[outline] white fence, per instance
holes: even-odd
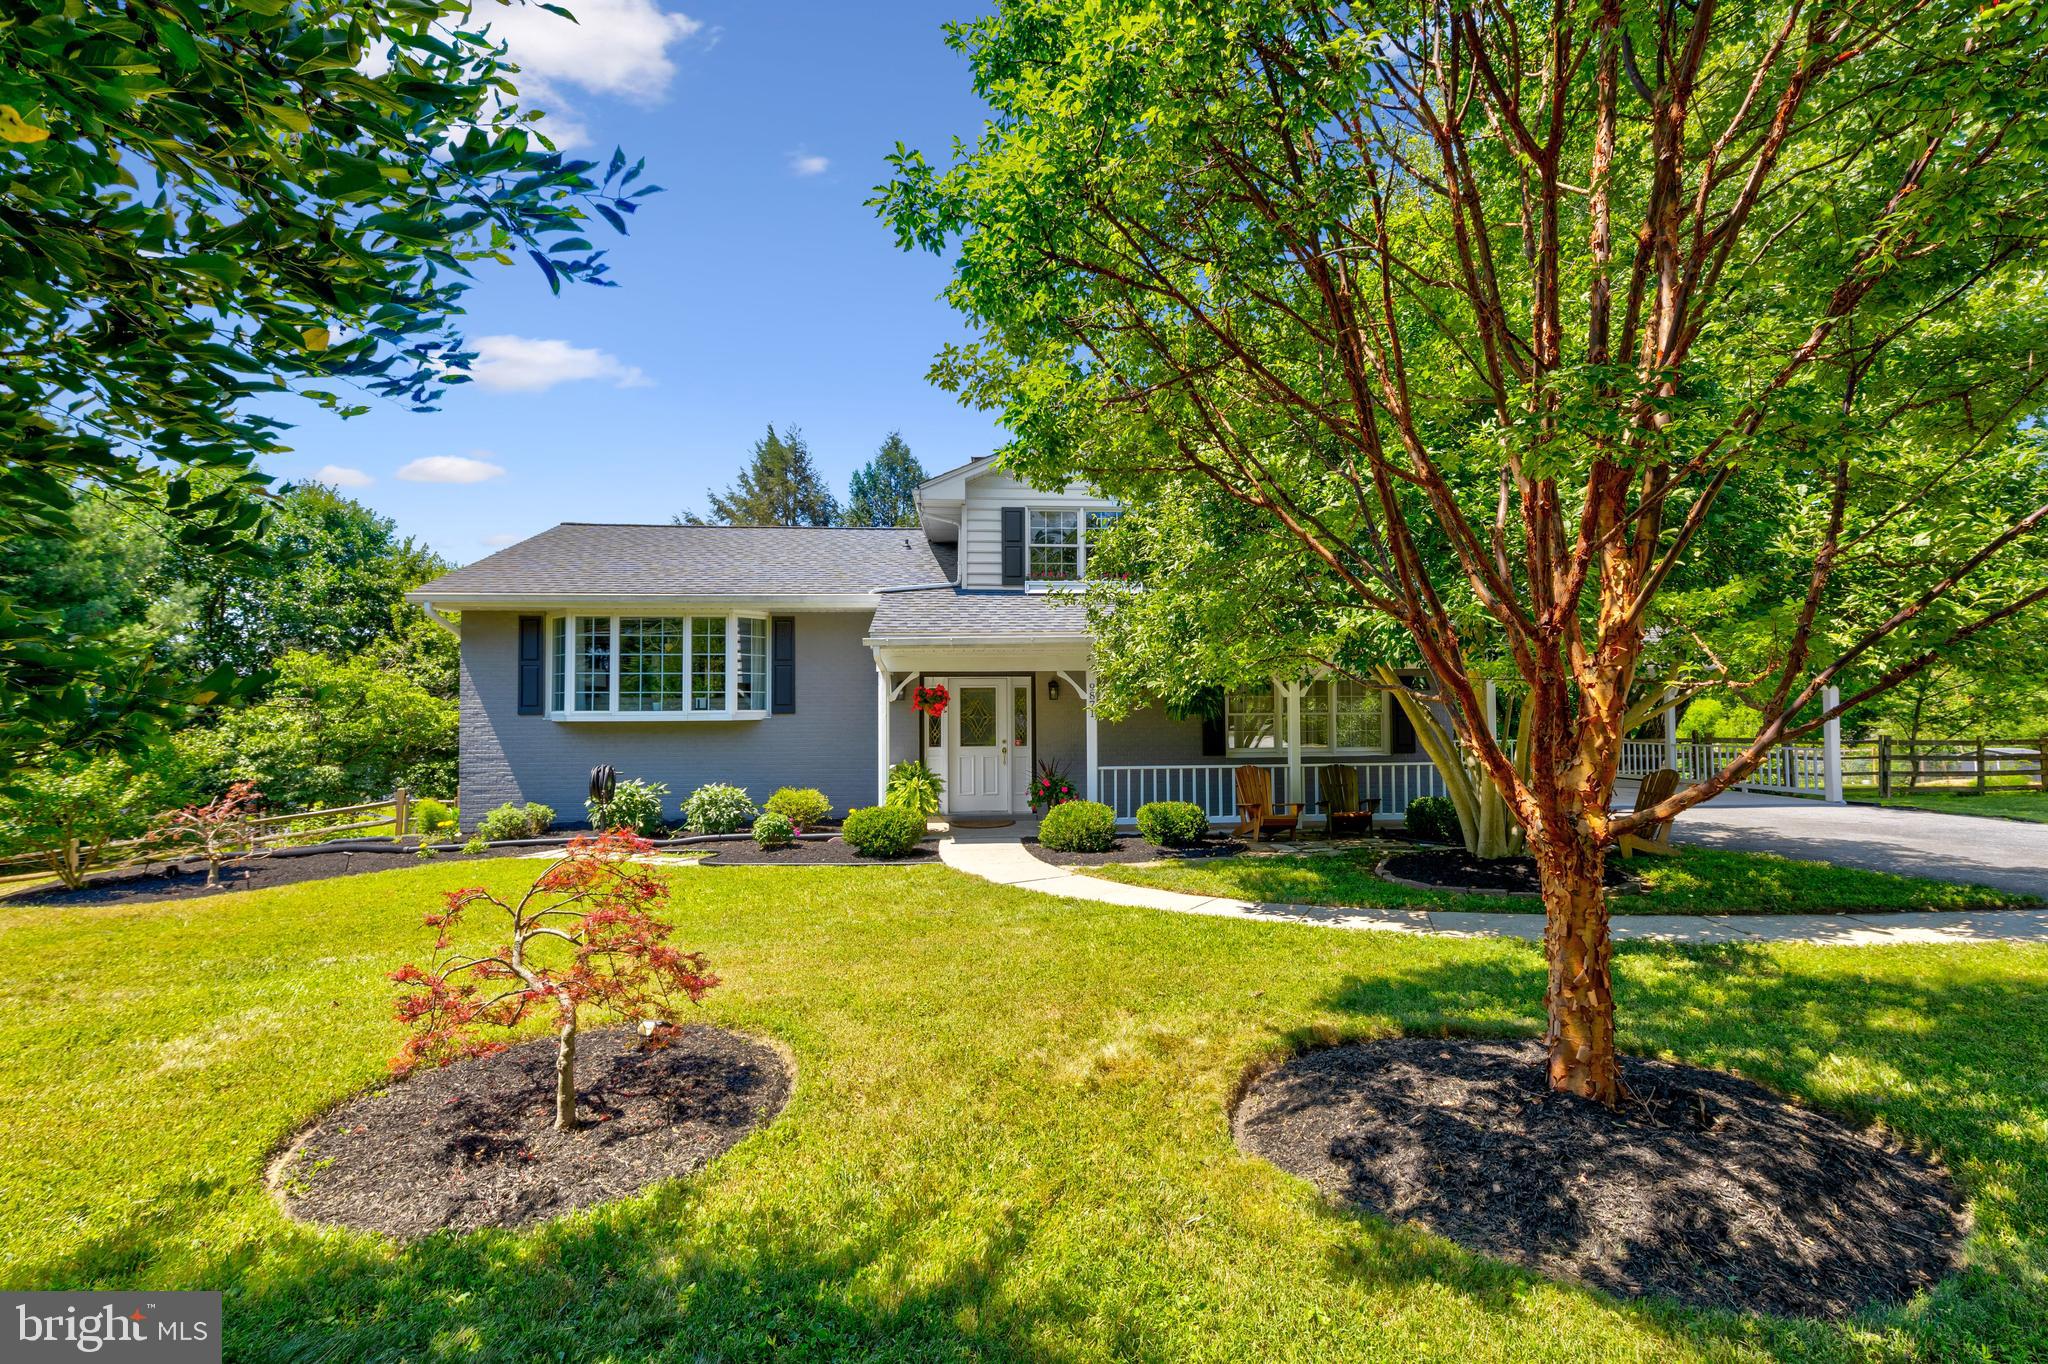
[[[1239,763],[1099,766],[1097,799],[1113,808],[1120,820],[1132,819],[1140,806],[1157,801],[1185,801],[1199,805],[1212,820],[1235,819],[1237,812],[1235,773]],[[1356,762],[1360,798],[1379,798],[1379,816],[1399,816],[1417,796],[1445,794],[1440,775],[1428,761],[1374,762]],[[1319,769],[1330,764],[1303,764],[1303,793],[1298,797],[1288,792],[1288,768],[1284,765],[1263,765],[1271,779],[1275,802],[1301,801],[1313,807],[1320,803]]]

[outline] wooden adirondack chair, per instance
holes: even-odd
[[[1674,851],[1670,843],[1671,820],[1667,819],[1642,827],[1640,832],[1622,835],[1619,848],[1626,860],[1637,851],[1668,856]],[[1634,808],[1638,812],[1651,808],[1673,794],[1680,780],[1680,774],[1672,768],[1660,768],[1641,778]]]
[[[1322,795],[1326,813],[1326,832],[1333,837],[1370,833],[1379,804],[1379,797],[1367,797],[1362,803],[1358,794],[1358,773],[1355,766],[1325,766],[1319,770],[1319,789]]]
[[[1258,842],[1269,831],[1286,831],[1290,841],[1294,840],[1303,808],[1301,803],[1284,804],[1276,808],[1273,802],[1271,776],[1264,768],[1256,765],[1243,765],[1235,770],[1237,805],[1240,821],[1234,832]]]

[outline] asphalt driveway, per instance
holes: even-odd
[[[1990,886],[2048,897],[2048,825],[1981,817],[1855,805],[1835,806],[1812,800],[1733,792],[1679,815],[1672,830],[1675,842],[1771,853],[1874,870]]]

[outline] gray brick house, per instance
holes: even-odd
[[[1272,767],[1276,788],[1314,799],[1318,766],[1351,763],[1391,815],[1411,796],[1441,788],[1398,713],[1381,694],[1332,677],[1231,693],[1224,717],[1177,720],[1155,706],[1111,724],[1089,709],[1091,646],[1084,610],[1062,588],[1087,577],[1088,540],[1118,509],[1079,484],[1051,495],[1014,481],[986,457],[929,479],[920,489],[918,529],[742,527],[565,523],[436,579],[408,595],[461,637],[460,803],[466,827],[503,802],[541,801],[577,819],[595,765],[668,784],[676,800],[710,780],[741,784],[759,801],[779,785],[818,786],[841,810],[876,801],[890,763],[920,756],[945,778],[948,813],[1021,813],[1035,763],[1056,762],[1080,788],[1129,818],[1148,799],[1193,799],[1218,818],[1234,814],[1232,769],[1248,761]],[[939,683],[951,698],[940,718],[912,711],[913,688]]]

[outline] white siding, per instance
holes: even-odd
[[[1111,500],[1092,493],[1082,484],[1071,484],[1064,492],[1050,493],[1036,490],[1000,471],[990,470],[967,482],[959,545],[963,587],[970,590],[1000,589],[1003,585],[1001,557],[1001,508],[1008,506],[1049,508],[1066,507],[1107,510],[1117,505]]]

